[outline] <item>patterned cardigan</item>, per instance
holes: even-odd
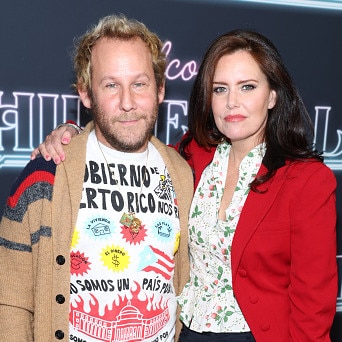
[[[52,161],[48,162],[41,158],[30,161],[13,186],[0,224],[0,322],[1,340],[8,342],[48,342],[68,339],[70,275],[70,248],[73,231],[70,227],[75,227],[82,191],[85,165],[86,145],[88,135],[93,126],[91,122],[86,128],[84,133],[79,135],[65,148],[66,160],[57,167]],[[192,172],[186,161],[181,158],[174,149],[166,146],[153,136],[151,141],[161,155],[167,167],[174,186],[179,207],[181,230],[180,246],[175,256],[175,267],[174,285],[177,296],[188,279],[189,272],[187,226],[188,213],[193,193]],[[181,324],[177,318],[176,333],[176,340],[178,340]]]

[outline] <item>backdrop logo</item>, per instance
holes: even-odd
[[[31,151],[42,141],[48,133],[60,123],[70,118],[80,124],[80,101],[77,95],[60,95],[59,94],[12,92],[12,101],[3,102],[4,93],[0,90],[0,168],[7,167],[24,167],[28,161]],[[336,129],[335,134],[331,128],[329,131],[329,121],[331,117],[331,106],[316,106],[314,118],[315,135],[314,142],[318,151],[324,151],[325,163],[333,170],[342,170],[342,130]],[[186,100],[175,99],[175,100],[166,99],[161,106],[161,112],[164,112],[158,117],[163,118],[162,127],[163,135],[162,140],[167,144],[175,142],[173,137],[180,137],[187,129],[187,117],[188,104]],[[336,146],[328,149],[328,137],[332,138],[335,136],[337,140]],[[182,68],[177,77],[185,77],[184,70],[189,70],[189,63]],[[160,135],[158,122],[155,129],[155,135]]]
[[[64,122],[68,119],[72,119],[80,125],[81,107],[79,96],[74,95],[63,95],[42,93],[34,94],[36,93],[13,92],[5,102],[3,99],[4,93],[0,90],[0,168],[11,167],[24,167],[29,160],[31,152],[38,144],[44,140],[46,135],[60,123]],[[187,130],[186,121],[188,106],[187,101],[181,100],[171,100],[169,99],[164,101],[161,107],[163,122],[162,121],[163,140],[167,143],[173,142],[173,137],[177,135],[180,136]],[[155,135],[160,134],[159,127],[157,131],[158,122],[155,129]]]
[[[56,126],[58,122],[66,120],[67,115],[76,111],[76,119],[79,123],[80,103],[79,98],[75,95],[41,94],[17,92],[12,93],[13,102],[9,103],[4,103],[3,98],[4,93],[0,91],[0,168],[5,167],[23,167],[29,159],[30,153],[34,147],[43,139],[48,132]],[[58,98],[61,103],[57,109]]]
[[[342,131],[337,128],[335,138],[337,138],[337,142],[336,146],[332,149],[328,149],[328,137],[333,137],[334,133],[329,130],[329,121],[331,118],[330,112],[332,108],[329,106],[315,106],[315,117],[314,121],[315,133],[314,141],[316,148],[320,151],[324,151],[325,164],[326,164],[333,170],[342,170]]]

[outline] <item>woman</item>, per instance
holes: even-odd
[[[334,316],[336,306],[337,284],[335,224],[336,220],[335,195],[336,182],[333,173],[322,162],[321,156],[312,149],[312,128],[310,119],[299,95],[274,45],[262,35],[248,31],[236,30],[217,38],[211,45],[204,57],[191,95],[188,136],[180,143],[180,152],[195,165],[196,156],[192,151],[199,146],[208,151],[217,145],[213,160],[203,173],[195,168],[196,180],[201,175],[193,200],[189,221],[190,279],[179,298],[184,327],[179,341],[330,341],[329,332]]]
[[[329,334],[336,308],[337,281],[335,225],[336,221],[335,193],[336,183],[333,173],[323,163],[322,157],[312,148],[313,134],[311,121],[300,96],[276,48],[266,37],[251,31],[236,30],[219,37],[211,44],[205,55],[193,88],[189,105],[189,131],[177,148],[194,169],[196,187],[189,220],[189,246],[191,269],[190,278],[179,299],[184,327],[179,341],[256,341],[261,342],[330,341]],[[60,132],[52,145],[40,147],[42,153],[56,156],[61,151]]]

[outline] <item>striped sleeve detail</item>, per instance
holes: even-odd
[[[26,189],[18,199],[15,208],[8,205],[5,206],[4,212],[3,216],[7,218],[12,221],[21,222],[26,212],[29,205],[34,202],[43,199],[52,200],[52,194],[53,190],[52,185],[48,183],[40,182],[41,183],[36,183]]]
[[[14,184],[11,190],[10,196],[8,197],[4,211],[4,217],[14,221],[21,222],[24,215],[29,205],[37,200],[46,199],[51,200],[52,198],[53,186],[56,168],[56,166],[52,161],[46,162],[43,158],[39,158],[29,162]]]
[[[49,237],[51,237],[51,227],[43,226],[41,226],[39,230],[31,235],[31,245],[20,243],[8,240],[0,237],[0,246],[2,246],[8,249],[26,252],[32,252],[32,247],[30,246],[36,244],[37,244],[42,236]]]
[[[12,208],[16,206],[18,202],[25,190],[31,187],[36,184],[43,183],[47,183],[52,185],[54,180],[54,175],[46,171],[35,171],[24,179],[22,183],[20,183],[18,187],[17,187],[12,195],[8,197],[7,201],[7,205]]]
[[[51,227],[45,226],[41,226],[39,230],[31,235],[31,244],[33,245],[39,242],[41,236],[42,237],[50,237],[52,236],[51,231]]]
[[[32,252],[32,247],[29,245],[16,242],[5,239],[0,237],[0,246],[2,246],[8,249],[20,251],[27,252]]]

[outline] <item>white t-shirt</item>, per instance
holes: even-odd
[[[177,305],[173,284],[174,262],[174,254],[178,248],[180,229],[177,203],[172,183],[163,160],[153,145],[149,143],[148,150],[142,153],[125,153],[113,150],[104,146],[99,147],[94,131],[89,136],[87,147],[86,169],[82,197],[71,248],[71,279],[70,290],[71,296],[69,337],[70,341],[169,341],[173,341]],[[107,162],[111,166],[112,176],[109,172]]]

